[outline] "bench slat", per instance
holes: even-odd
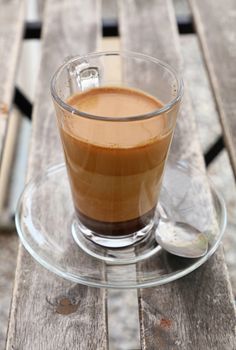
[[[20,247],[18,259],[7,345],[7,349],[31,350],[44,349],[107,349],[106,310],[106,297],[104,289],[95,289],[69,282],[49,272],[34,261],[24,249]],[[28,173],[28,178],[41,173],[47,165],[59,162],[63,159],[50,92],[50,79],[55,70],[63,61],[65,56],[86,53],[96,49],[100,35],[100,1],[92,0],[85,1],[81,0],[51,0],[46,3],[43,31],[41,68],[38,79],[36,100],[33,117],[33,123],[32,140]],[[59,217],[60,211],[55,202],[55,215],[58,215],[58,225],[63,218]]]
[[[22,35],[24,26],[25,2],[24,0],[10,0],[8,1],[0,0],[0,53],[1,51],[0,60],[0,135],[0,159],[1,159],[7,126],[9,110],[11,105],[14,86],[15,76],[20,48]]]
[[[235,315],[233,299],[223,255],[221,247],[216,254],[203,266],[189,275],[175,282],[152,289],[139,290],[140,325],[142,349],[160,349],[164,350],[181,349],[191,350],[200,349],[224,349],[230,350],[235,348]],[[154,0],[149,0],[148,3],[141,0],[121,0],[120,5],[120,29],[123,48],[150,54],[163,60],[174,66],[177,70],[181,71],[181,59],[180,48],[173,6],[170,1]],[[195,123],[193,119],[193,114],[187,92],[185,92],[184,102],[178,120],[174,139],[171,150],[171,158],[176,159],[183,159],[198,168],[204,169],[199,143],[196,134]]]
[[[197,33],[199,37],[214,93],[216,100],[224,135],[224,140],[228,150],[235,178],[236,176],[236,101],[235,97],[236,83],[236,37],[235,33],[236,29],[236,4],[235,0],[218,1],[210,0],[191,0],[190,3],[192,10]]]
[[[7,213],[4,208],[6,192],[7,192],[6,185],[6,178],[9,172],[9,149],[11,155],[12,146],[13,142],[9,136],[7,146],[5,141],[6,141],[13,95],[17,67],[22,40],[21,41],[24,26],[25,4],[25,0],[10,0],[8,1],[0,0],[0,78],[0,157],[0,205],[1,221],[5,221],[7,218]],[[10,127],[10,132],[12,129],[12,125],[16,123],[12,120],[13,122]]]

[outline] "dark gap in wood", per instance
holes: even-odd
[[[184,15],[186,16],[177,16],[177,20],[178,30],[179,34],[195,34],[195,29],[193,20],[192,16],[188,16]]]
[[[22,114],[30,120],[32,119],[32,115],[33,105],[18,87],[15,87],[13,102],[14,102],[15,106],[19,109]]]
[[[24,39],[39,39],[41,38],[42,26],[42,22],[40,21],[26,21],[25,24],[24,35]]]
[[[224,148],[225,146],[224,141],[222,135],[220,135],[216,140],[213,145],[210,146],[210,147],[204,155],[204,158],[206,167],[208,167],[211,163],[219,154]]]
[[[115,19],[110,19],[112,20],[107,19],[102,21],[102,36],[105,37],[115,37],[119,36],[119,30],[118,21]]]
[[[27,21],[26,23],[25,21],[24,39],[39,39],[41,38],[42,26],[42,22],[38,21]],[[115,37],[119,36],[119,30],[118,21],[115,19],[106,19],[102,21],[102,33],[103,37]],[[191,34],[195,33],[195,30],[192,18],[191,16],[177,16],[177,22],[179,34]]]

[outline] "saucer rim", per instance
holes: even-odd
[[[163,276],[159,276],[155,280],[151,280],[143,282],[130,283],[127,281],[117,283],[116,281],[110,282],[103,282],[86,278],[67,271],[65,272],[56,265],[53,265],[46,261],[33,249],[25,238],[21,226],[21,207],[24,202],[23,199],[27,192],[38,183],[47,176],[52,176],[52,174],[62,171],[66,171],[65,163],[61,163],[47,167],[45,171],[38,175],[33,177],[26,185],[18,201],[15,217],[16,230],[24,247],[35,260],[42,266],[51,272],[55,273],[58,276],[70,281],[91,287],[99,288],[118,289],[131,289],[150,288],[166,284],[182,278],[195,270],[205,263],[216,251],[219,246],[220,246],[225,232],[227,221],[227,213],[224,199],[207,175],[205,175],[210,185],[211,190],[216,196],[222,209],[220,221],[221,225],[218,232],[216,240],[213,245],[209,244],[209,248],[206,254],[203,256],[194,260],[193,264],[179,271],[175,271]],[[175,164],[182,168],[189,169],[193,169],[199,173],[203,173],[197,169],[182,162],[176,162]],[[112,266],[109,264],[104,264],[104,266]],[[112,265],[113,269],[116,265]],[[127,264],[128,266],[132,264]]]

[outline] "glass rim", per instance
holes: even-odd
[[[106,121],[112,121],[116,122],[121,121],[123,122],[128,121],[134,121],[148,119],[162,114],[167,112],[173,108],[181,99],[183,95],[184,84],[182,79],[174,68],[168,64],[163,61],[151,56],[141,53],[130,51],[123,50],[119,51],[99,51],[86,54],[81,56],[77,55],[72,57],[61,65],[55,72],[52,77],[50,87],[51,94],[56,103],[65,110],[72,114],[77,116],[95,120]],[[173,74],[176,80],[177,84],[177,92],[176,97],[171,100],[165,104],[160,108],[156,109],[151,112],[143,114],[137,115],[117,117],[111,116],[101,116],[97,115],[89,114],[78,109],[73,107],[65,102],[59,96],[57,92],[56,87],[57,80],[59,76],[66,67],[70,64],[80,59],[88,59],[92,57],[98,57],[101,56],[124,56],[133,58],[137,58],[151,62],[155,63],[164,68],[168,71]]]

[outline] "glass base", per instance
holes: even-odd
[[[95,234],[81,223],[75,214],[72,221],[71,229],[73,238],[80,248],[84,250],[88,254],[107,263],[118,264],[136,263],[149,257],[156,253],[158,249],[160,249],[155,239],[155,232],[158,221],[153,219],[147,226],[131,235],[123,236],[116,238],[107,236],[103,236]]]
[[[75,283],[79,283],[94,287],[117,288],[144,288],[157,286],[180,278],[194,270],[204,263],[215,251],[220,243],[225,229],[226,219],[226,212],[224,202],[212,185],[207,180],[206,176],[197,170],[182,163],[171,163],[166,167],[162,190],[160,196],[160,203],[175,222],[180,221],[190,223],[203,232],[207,234],[209,242],[208,251],[204,256],[196,259],[181,258],[168,253],[156,243],[153,233],[157,224],[156,220],[148,235],[136,243],[124,248],[107,248],[93,242],[85,237],[80,228],[74,220],[74,208],[68,181],[65,165],[61,164],[47,169],[38,177],[32,179],[27,185],[19,201],[16,213],[16,227],[21,240],[24,246],[33,257],[42,265],[52,272]]]

